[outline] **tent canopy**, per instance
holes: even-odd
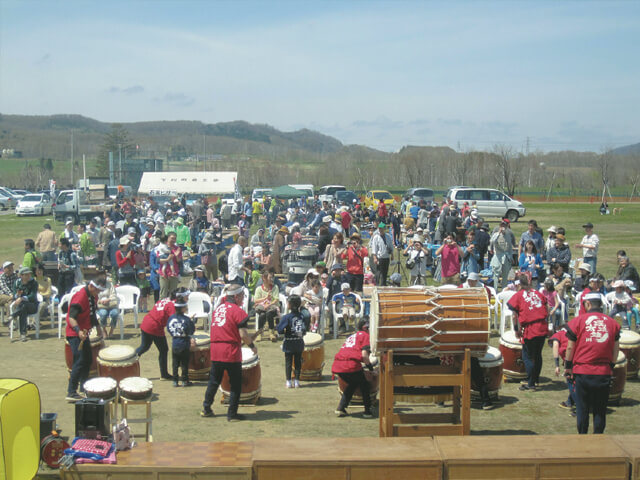
[[[202,172],[189,171],[185,172],[144,172],[141,181],[138,193],[162,195],[162,192],[172,192],[169,194],[181,194],[185,193],[209,195],[217,194],[234,193],[236,188],[237,172],[222,171],[220,172]]]
[[[299,198],[307,195],[307,192],[295,188],[288,185],[285,185],[272,189],[270,196],[277,198],[286,199]]]

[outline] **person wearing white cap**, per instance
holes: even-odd
[[[580,292],[588,286],[589,278],[591,275],[591,266],[588,264],[583,262],[578,265],[578,275],[575,276],[574,283],[573,287],[575,291]]]
[[[98,257],[98,264],[104,267],[110,268],[111,264],[108,252],[108,245],[115,237],[115,223],[107,216],[103,225],[100,229],[96,248]]]
[[[577,429],[579,434],[587,434],[589,427],[589,412],[593,413],[593,434],[603,434],[605,429],[607,405],[614,363],[617,359],[619,350],[620,327],[616,321],[602,312],[603,304],[599,293],[588,293],[582,299],[586,309],[586,313],[575,318],[569,322],[566,328],[568,341],[565,356],[565,376],[573,378],[575,382],[575,390]]]
[[[390,263],[390,258],[394,250],[393,240],[390,234],[386,232],[386,223],[380,222],[377,229],[371,239],[369,244],[371,257],[373,258],[373,265],[371,265],[375,275],[376,286],[386,286],[388,271]]]
[[[241,308],[244,298],[244,287],[236,284],[228,284],[223,292],[223,299],[213,313],[211,327],[211,357],[212,363],[207,387],[200,416],[211,418],[214,414],[211,407],[225,371],[229,376],[230,390],[229,405],[227,413],[227,421],[244,420],[244,416],[237,413],[242,385],[242,343],[246,344],[254,354],[258,354],[254,341],[260,331],[250,334],[247,330],[249,318],[247,313]]]
[[[611,307],[609,314],[614,319],[616,315],[621,314],[623,318],[623,325],[626,330],[630,330],[630,326],[627,320],[627,312],[631,312],[632,304],[631,296],[625,291],[625,284],[623,280],[617,280],[612,283],[613,291],[607,293],[605,297],[608,303]]]
[[[89,331],[95,326],[100,336],[104,336],[103,330],[96,316],[97,306],[97,294],[106,287],[106,280],[105,276],[99,276],[74,293],[69,303],[66,319],[66,328],[65,332],[66,340],[71,349],[73,362],[67,389],[67,400],[73,402],[82,398],[77,392],[78,386],[82,387],[89,374],[92,361],[92,347],[89,338]]]
[[[350,321],[356,319],[356,311],[362,308],[362,306],[356,295],[352,291],[349,283],[346,282],[341,285],[341,293],[334,295],[331,301],[337,314],[340,325],[340,332],[344,332],[350,324]]]
[[[547,229],[548,235],[548,236],[545,241],[543,253],[542,251],[541,254],[543,254],[545,258],[546,256],[546,252],[555,245],[555,238],[557,231],[557,227],[553,225]]]
[[[14,270],[14,263],[11,261],[5,261],[3,264],[3,270],[0,276],[0,308],[4,308],[12,302],[15,289],[15,285],[18,277]]]
[[[61,234],[60,239],[67,238],[71,244],[77,244],[79,241],[78,235],[73,231],[74,222],[71,220],[67,220],[65,224],[65,228]]]
[[[427,262],[429,253],[423,246],[424,239],[420,234],[415,234],[403,252],[404,256],[408,257],[406,261],[406,267],[410,269],[410,285],[423,285],[426,281]]]
[[[70,241],[66,238],[62,238],[60,241],[60,249],[58,255],[58,290],[60,298],[65,294],[69,292],[75,283],[77,270],[79,269],[80,263],[76,253],[71,248]]]

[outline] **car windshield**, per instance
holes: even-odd
[[[413,194],[414,196],[423,197],[429,197],[433,196],[433,191],[428,189],[416,189]]]
[[[381,200],[391,199],[393,198],[391,194],[387,192],[375,192],[374,191],[373,196],[376,200]]]
[[[41,201],[42,197],[42,195],[36,195],[30,194],[32,195],[26,195],[20,200],[23,202],[37,202]]]

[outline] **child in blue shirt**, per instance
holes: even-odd
[[[341,286],[341,293],[335,294],[332,299],[336,311],[340,320],[340,326],[348,324],[349,320],[353,319],[355,324],[356,312],[360,310],[361,306],[356,295],[351,290],[350,284],[345,282]]]
[[[188,377],[188,367],[190,355],[190,346],[195,345],[195,340],[191,338],[195,331],[195,325],[192,319],[185,314],[187,309],[187,298],[179,297],[175,304],[176,313],[170,317],[167,324],[167,328],[172,337],[173,384],[174,387],[179,387],[178,378],[178,371],[180,366],[182,369],[182,386],[186,387],[192,385]]]

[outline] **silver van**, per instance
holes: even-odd
[[[520,217],[524,217],[526,213],[526,209],[522,203],[513,199],[499,190],[485,188],[467,187],[454,187],[449,189],[446,195],[447,199],[457,202],[459,207],[466,201],[471,205],[475,200],[479,216],[484,217],[494,217],[507,218],[512,222],[517,221]]]

